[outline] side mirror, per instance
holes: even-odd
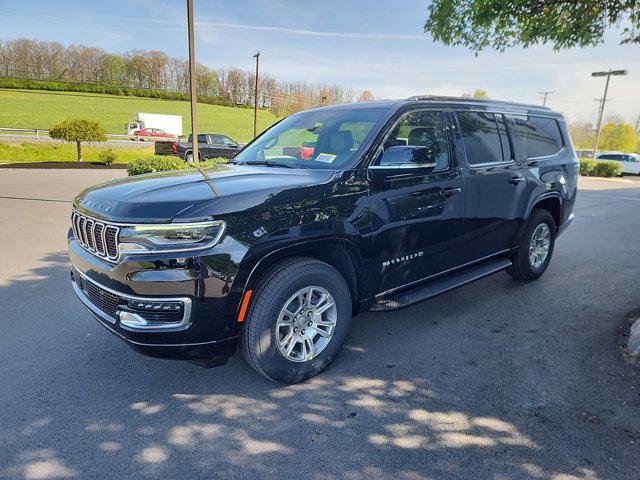
[[[436,165],[431,152],[429,148],[421,146],[392,146],[385,150],[379,164],[380,167],[414,167],[435,168]]]

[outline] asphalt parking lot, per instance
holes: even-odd
[[[538,282],[518,284],[503,272],[399,312],[357,315],[343,351],[329,370],[306,384],[283,387],[266,381],[235,356],[226,367],[208,370],[189,364],[140,357],[98,325],[81,307],[69,286],[65,238],[71,197],[85,186],[125,174],[121,171],[2,170],[0,182],[0,478],[23,479],[84,478],[91,479],[200,478],[356,480],[361,479],[640,479],[640,374],[623,360],[622,349],[628,314],[640,308],[640,182],[584,180],[571,228],[559,239],[550,269]]]

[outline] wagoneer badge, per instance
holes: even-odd
[[[81,197],[80,196],[75,199],[78,203],[88,207],[92,207],[98,210],[100,210],[106,212],[110,211],[112,207],[105,207],[104,205],[98,204],[97,203],[86,199],[87,198]]]
[[[420,251],[406,256],[399,257],[386,261],[385,260],[382,264],[383,268],[392,265],[405,262],[413,259],[418,258],[423,256],[423,251]]]

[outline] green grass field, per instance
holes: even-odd
[[[60,142],[28,142],[20,143],[0,141],[0,163],[62,162],[77,161],[76,145]],[[110,149],[116,156],[116,163],[128,163],[133,160],[148,155],[152,155],[154,149],[152,145],[142,148],[112,148],[101,146],[82,145],[82,152],[84,162],[100,162],[99,153]]]
[[[188,102],[71,92],[58,92],[0,89],[0,127],[19,128],[47,129],[68,118],[83,118],[98,121],[108,133],[123,134],[125,124],[131,121],[134,113],[138,112],[183,115],[183,129],[186,135],[190,130],[190,111]],[[251,141],[253,130],[253,109],[238,108],[204,104],[198,104],[197,112],[199,125],[199,131],[225,134],[241,142]],[[278,119],[270,112],[261,110],[258,114],[258,128],[261,132]]]

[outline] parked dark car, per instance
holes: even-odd
[[[239,347],[249,364],[264,376],[279,382],[298,383],[322,371],[338,355],[353,315],[364,310],[382,311],[402,308],[503,269],[517,280],[536,280],[547,270],[556,240],[572,220],[577,188],[578,163],[563,116],[543,107],[501,102],[414,96],[403,101],[382,101],[321,108],[294,114],[269,129],[244,148],[232,163],[205,172],[165,172],[126,178],[87,189],[74,200],[68,239],[72,285],[81,301],[103,326],[141,353],[157,357],[189,360],[208,367],[224,363]],[[301,148],[313,148],[307,159],[299,155]]]
[[[237,142],[226,135],[216,134],[198,134],[199,162],[211,158],[215,158],[220,157],[230,159],[234,158],[240,151],[244,145]],[[189,135],[187,142],[156,142],[155,147],[155,153],[159,155],[176,155],[190,163],[194,161],[193,150],[192,135]]]

